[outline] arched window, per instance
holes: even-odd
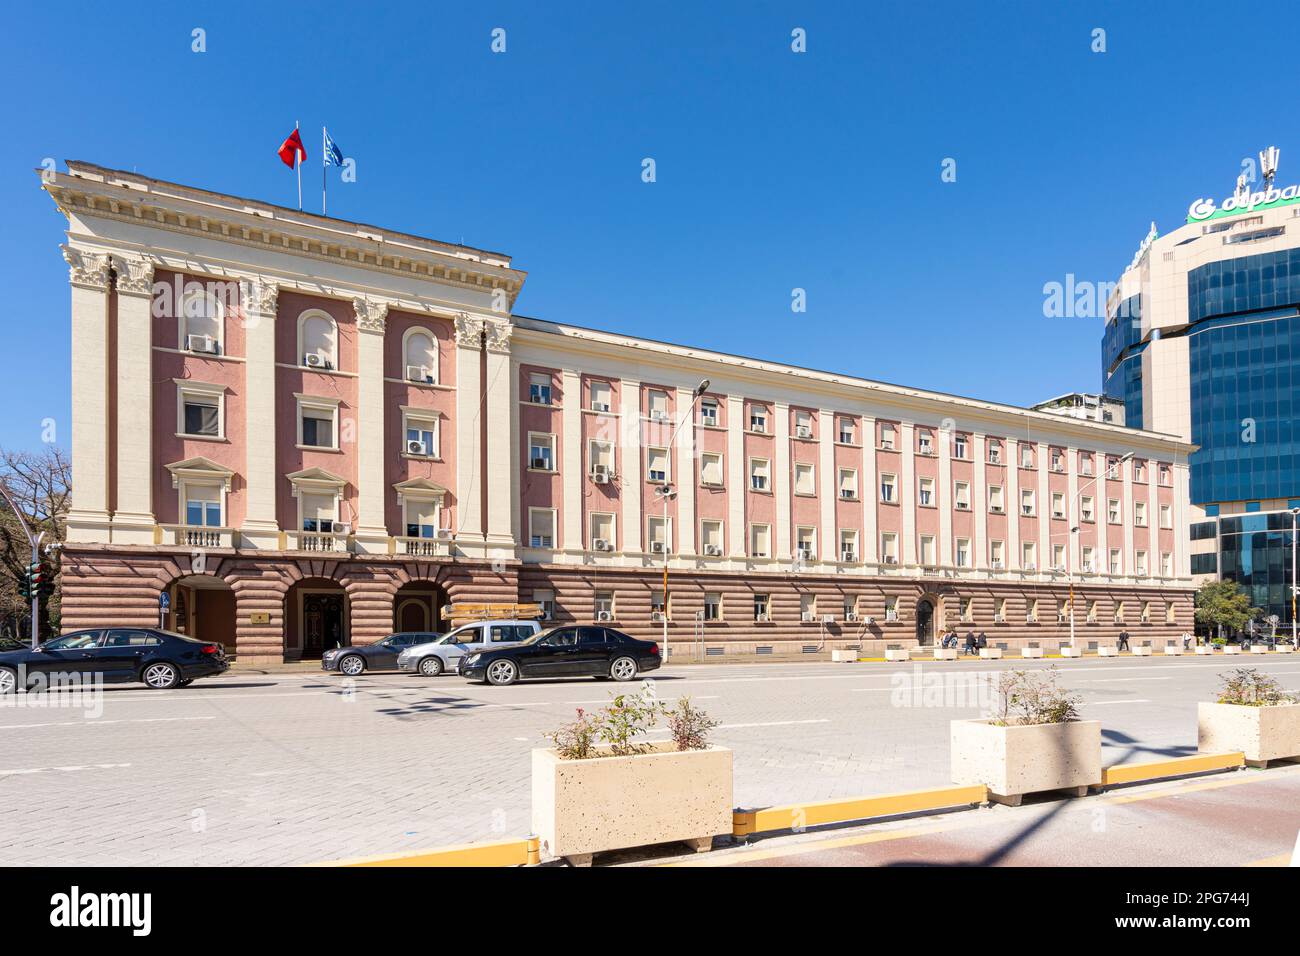
[[[304,366],[313,368],[336,369],[338,365],[338,335],[335,320],[325,312],[318,310],[310,310],[301,314],[298,321],[298,334],[300,363]]]
[[[196,283],[192,283],[182,295],[179,313],[179,323],[181,334],[180,349],[190,351],[223,354],[224,309],[219,299]]]
[[[433,335],[426,329],[417,327],[409,330],[405,334],[403,346],[404,354],[404,376],[406,380],[431,384],[438,382],[438,349]]]

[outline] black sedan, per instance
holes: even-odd
[[[368,670],[396,670],[398,657],[402,651],[411,646],[432,641],[441,636],[439,632],[398,632],[390,635],[372,644],[352,646],[327,650],[322,657],[322,670],[337,671],[349,676],[356,676]]]
[[[661,661],[658,643],[638,640],[622,632],[602,626],[578,626],[566,625],[547,630],[520,644],[472,653],[462,660],[460,675],[472,681],[503,685],[511,684],[522,678],[576,677],[580,676],[627,681],[635,679],[640,673],[659,668]]]
[[[82,630],[51,639],[34,650],[30,648],[0,652],[0,694],[11,693],[20,688],[31,689],[100,680],[106,683],[142,682],[155,690],[186,686],[198,678],[219,674],[230,668],[223,646],[155,628],[112,628]]]

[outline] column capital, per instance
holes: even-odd
[[[357,324],[360,331],[383,335],[386,329],[386,321],[389,308],[389,302],[383,300],[375,301],[355,296],[352,301],[357,320]]]
[[[114,255],[112,260],[116,275],[116,289],[119,294],[148,297],[152,297],[153,287],[153,276],[155,265],[153,261],[142,257],[138,258]]]
[[[477,348],[481,341],[485,341],[488,351],[505,354],[510,353],[510,337],[513,331],[513,324],[509,322],[474,316],[462,312],[457,314],[455,320],[455,332],[457,344],[462,347]]]
[[[260,277],[244,278],[239,280],[240,304],[244,313],[254,313],[265,316],[274,317],[276,312],[279,287],[277,282]]]
[[[97,291],[107,291],[110,273],[110,258],[108,254],[94,253],[64,244],[61,248],[65,260],[69,265],[69,280],[72,285]]]

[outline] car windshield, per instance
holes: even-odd
[[[100,636],[99,632],[93,632],[89,634],[77,635],[69,635],[53,639],[44,643],[43,647],[52,650],[60,650],[81,648],[95,646],[98,642]]]
[[[524,644],[534,644],[539,642],[567,626],[558,626],[543,630],[520,642]]]

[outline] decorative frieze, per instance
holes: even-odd
[[[152,297],[153,285],[154,261],[142,258],[131,258],[117,255],[112,258],[116,274],[116,289],[119,294],[147,297]]]
[[[99,291],[107,291],[110,275],[110,255],[90,252],[66,245],[61,247],[65,260],[69,265],[69,280],[72,285]]]
[[[255,313],[261,315],[274,316],[276,312],[279,288],[278,284],[260,277],[241,279],[239,283],[241,307],[245,313]]]
[[[505,354],[510,353],[510,338],[514,328],[511,323],[471,316],[463,312],[456,315],[455,322],[456,343],[463,347],[476,348],[485,341],[488,351]]]
[[[389,306],[388,301],[373,301],[359,297],[353,297],[353,305],[357,320],[358,328],[362,331],[380,334],[384,334]]]

